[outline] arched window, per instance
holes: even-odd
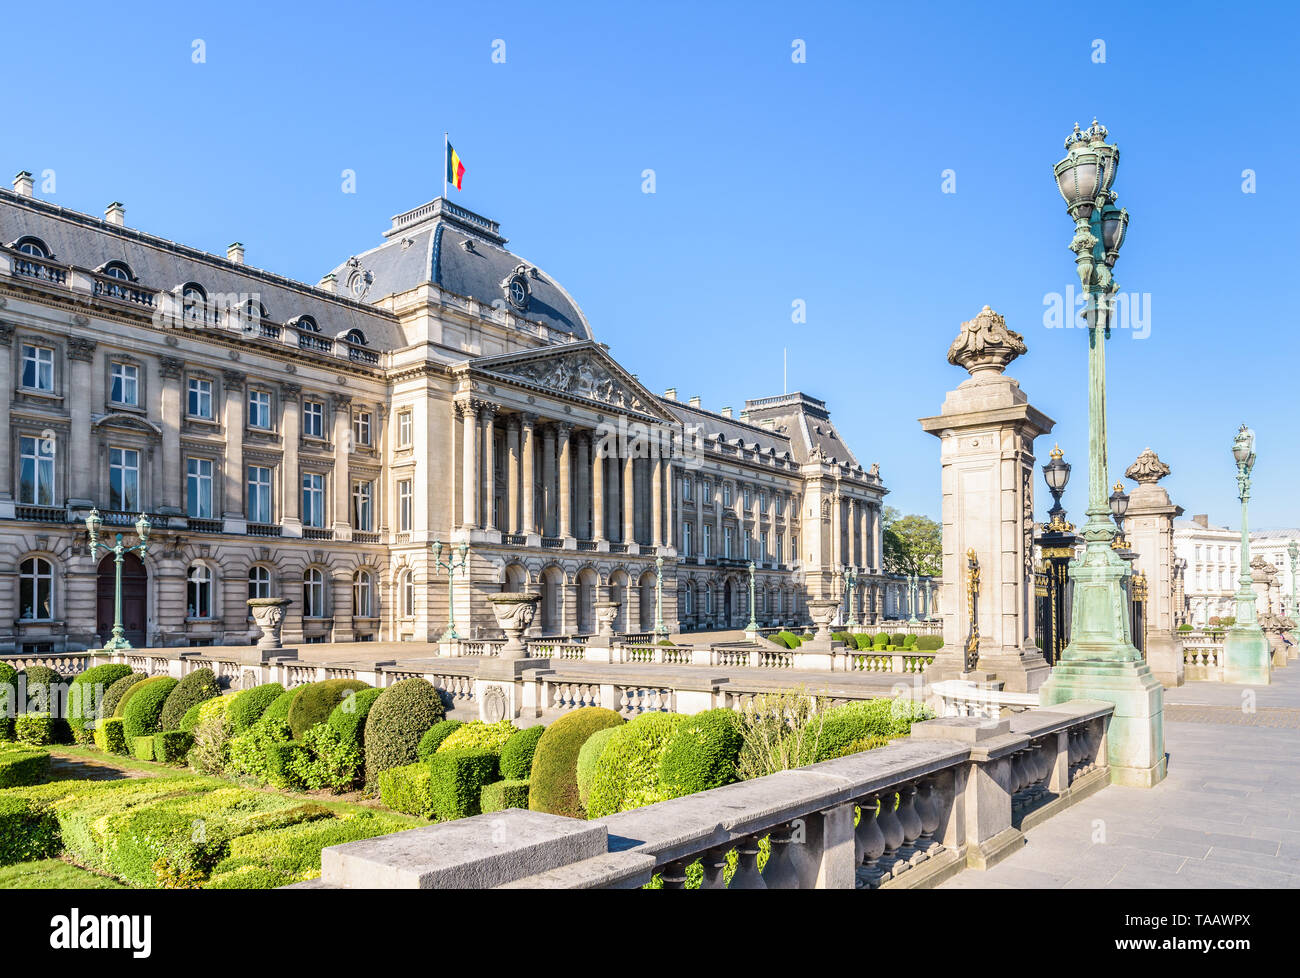
[[[408,570],[403,573],[400,580],[402,617],[415,617],[415,587],[413,573]]]
[[[353,586],[354,608],[354,617],[367,618],[372,617],[373,598],[372,575],[367,570],[360,570],[354,575]]]
[[[212,617],[212,572],[206,565],[198,563],[191,565],[187,579],[187,617],[193,619],[207,619]]]
[[[194,283],[189,283],[182,288],[182,300],[183,318],[188,321],[203,321],[206,317],[207,296],[202,287]]]
[[[255,565],[249,568],[248,577],[248,599],[271,597],[270,589],[271,585],[271,576],[268,568],[259,565]]]
[[[345,338],[348,343],[361,346],[367,346],[366,337],[362,331],[358,329],[350,329]]]
[[[309,618],[325,618],[325,592],[324,577],[321,571],[315,568],[310,568],[305,572],[303,580],[303,616]]]
[[[47,259],[51,256],[49,250],[45,243],[38,238],[29,236],[19,239],[15,246],[17,251],[23,254],[42,259]]]
[[[53,567],[49,560],[38,557],[30,557],[20,563],[20,583],[19,606],[21,620],[32,621],[48,621],[54,618],[54,578]]]
[[[298,329],[318,333],[320,332],[320,327],[312,317],[304,315],[297,318],[296,325]]]
[[[118,261],[112,261],[103,266],[103,274],[108,277],[124,281],[133,281],[133,276],[129,267],[124,262]]]

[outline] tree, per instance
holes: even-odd
[[[917,514],[901,515],[896,508],[885,506],[882,515],[882,547],[886,572],[934,577],[940,576],[942,571],[942,531],[939,524],[925,516]]]

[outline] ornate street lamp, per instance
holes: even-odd
[[[454,611],[454,576],[458,570],[463,571],[467,565],[468,544],[462,542],[455,551],[448,547],[448,560],[444,561],[440,557],[444,546],[441,541],[436,539],[432,545],[433,560],[435,568],[447,571],[448,579],[449,625],[441,636],[439,641],[454,641],[460,638],[455,626]]]
[[[851,567],[846,570],[845,575],[844,574],[848,599],[848,618],[845,624],[845,628],[854,628],[859,626],[856,621],[855,596],[855,591],[857,579],[857,573],[855,569]]]
[[[1238,497],[1241,503],[1241,572],[1236,599],[1236,620],[1225,637],[1223,682],[1250,684],[1267,684],[1271,682],[1271,653],[1268,642],[1258,622],[1256,599],[1250,567],[1248,516],[1251,476],[1256,459],[1254,431],[1243,423],[1234,439],[1232,450],[1237,470]]]
[[[917,624],[918,620],[916,616],[916,607],[919,594],[919,576],[914,572],[908,575],[909,619],[909,624]]]
[[[97,508],[93,508],[85,520],[89,547],[92,560],[98,555],[100,550],[114,554],[115,572],[114,621],[111,637],[103,647],[104,652],[129,650],[133,648],[125,637],[121,614],[122,598],[122,569],[124,556],[135,551],[142,555],[148,551],[148,540],[151,524],[142,512],[134,525],[140,542],[132,546],[124,546],[122,533],[116,533],[114,546],[99,543],[98,537],[102,521]]]
[[[1045,566],[1046,586],[1045,604],[1041,612],[1042,630],[1041,649],[1049,665],[1057,662],[1069,642],[1071,605],[1070,599],[1069,566],[1074,557],[1079,539],[1061,501],[1069,482],[1072,466],[1064,460],[1062,449],[1057,444],[1051,452],[1049,462],[1042,467],[1045,481],[1054,502],[1048,513],[1049,519],[1036,539]]]
[[[667,630],[662,617],[662,597],[663,565],[664,561],[662,557],[656,557],[656,621],[654,629],[654,634],[661,637],[667,635]],[[751,561],[750,567],[751,607],[753,598],[753,564]],[[757,630],[752,620],[752,610],[751,613],[751,625]]]
[[[1113,549],[1128,550],[1128,545],[1124,533],[1124,520],[1128,507],[1130,498],[1122,482],[1116,482],[1108,501],[1110,510],[1115,522],[1117,530],[1115,539],[1112,544]]]
[[[758,630],[758,626],[755,615],[755,563],[751,560],[747,564],[749,581],[749,599],[750,621],[746,627],[745,631],[751,635],[756,635]]]

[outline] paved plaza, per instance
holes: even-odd
[[[1300,774],[1296,762],[1300,723],[1300,668],[1275,670],[1272,686],[1253,689],[1216,683],[1195,683],[1165,692],[1165,733],[1169,764],[1167,780],[1149,790],[1112,786],[1027,832],[1027,846],[989,871],[965,871],[946,883],[944,888],[1300,888]],[[1254,712],[1242,703],[1254,693]]]

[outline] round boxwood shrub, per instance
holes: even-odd
[[[596,765],[587,806],[588,817],[593,818],[638,808],[665,799],[659,785],[659,768],[662,755],[673,735],[686,719],[685,715],[655,712],[642,714],[615,733],[604,748]]]
[[[133,688],[123,712],[123,731],[128,743],[133,743],[135,739],[151,735],[159,729],[158,725],[168,696],[179,684],[177,680],[169,676],[159,676],[148,680]]]
[[[270,703],[259,718],[258,723],[268,726],[277,723],[283,723],[287,728],[288,720],[288,713],[297,692],[296,688],[283,692]]]
[[[57,671],[46,666],[34,665],[24,669],[26,702],[19,704],[19,712],[30,712],[49,713],[53,716],[59,715],[58,686],[64,681]]]
[[[356,679],[338,678],[310,684],[300,687],[289,709],[288,720],[295,739],[301,739],[308,729],[316,724],[326,722],[333,711],[350,693],[368,688],[368,684]]]
[[[501,751],[500,758],[500,772],[503,779],[510,780],[529,780],[537,744],[544,732],[543,725],[536,725],[516,732],[507,740]]]
[[[609,740],[620,727],[610,727],[597,731],[590,736],[579,751],[576,772],[576,779],[580,803],[585,809],[589,802],[591,786],[600,756]]]
[[[435,687],[423,678],[413,677],[398,682],[384,690],[371,707],[364,730],[366,779],[368,788],[377,786],[379,773],[390,768],[410,764],[417,760],[417,748],[422,736],[435,723],[445,718],[445,707]]]
[[[89,742],[96,722],[100,717],[100,711],[108,689],[117,681],[132,674],[129,665],[109,663],[92,667],[74,678],[69,686],[67,719],[75,740],[81,743]]]
[[[114,710],[114,715],[120,717],[124,716],[126,708],[130,700],[139,690],[141,686],[152,678],[164,678],[162,677],[150,677],[146,676],[141,682],[130,685],[123,693]]]
[[[0,740],[10,739],[13,733],[12,729],[13,719],[18,710],[17,703],[18,671],[7,663],[0,663]]]
[[[918,636],[915,647],[917,651],[936,651],[943,647],[943,636],[933,635]]]
[[[328,724],[338,732],[343,742],[359,747],[364,745],[364,729],[369,712],[375,701],[383,693],[382,689],[369,687],[347,695],[335,708],[328,718]]]
[[[438,747],[438,751],[483,749],[498,757],[505,744],[517,730],[509,719],[489,724],[481,721],[474,721],[465,724],[450,734]]]
[[[181,680],[168,696],[158,721],[160,730],[168,731],[180,729],[180,725],[186,713],[191,707],[220,695],[220,687],[214,672],[209,668],[201,668],[190,673]]]
[[[736,765],[743,742],[741,718],[732,709],[718,708],[693,715],[681,724],[668,743],[660,760],[659,777],[661,789],[667,798],[679,797],[722,786],[737,781]]]
[[[453,733],[464,725],[463,721],[455,720],[443,720],[436,723],[425,732],[417,746],[417,758],[422,761],[426,760],[436,752],[444,741]]]
[[[121,715],[117,710],[128,691],[136,685],[149,678],[143,672],[134,672],[114,682],[105,692],[100,711],[101,718],[107,718]]]
[[[529,797],[529,810],[580,818],[585,815],[579,798],[576,777],[578,755],[587,738],[598,730],[623,725],[623,718],[615,711],[598,707],[586,707],[569,712],[547,727],[539,741],[534,755]]]
[[[235,696],[227,711],[227,716],[234,734],[242,733],[248,730],[285,691],[281,683],[273,682],[254,687],[244,691]]]

